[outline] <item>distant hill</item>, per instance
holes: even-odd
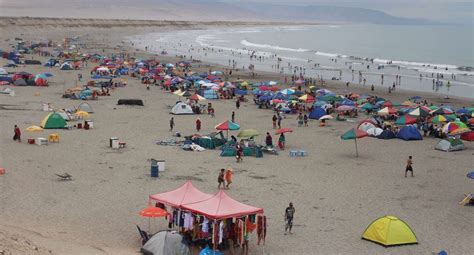
[[[430,22],[423,20],[402,18],[389,15],[383,12],[369,9],[345,7],[323,6],[314,5],[306,6],[299,6],[268,4],[229,2],[223,2],[216,0],[184,0],[180,1],[172,0],[42,0],[33,5],[30,0],[0,0],[0,16],[60,17],[69,18],[131,19],[166,20],[211,21],[288,21],[358,23],[391,24],[425,24]]]

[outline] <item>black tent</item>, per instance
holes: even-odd
[[[382,139],[392,139],[396,138],[396,136],[393,131],[386,129],[388,130],[384,130],[378,137],[377,135],[377,138]]]

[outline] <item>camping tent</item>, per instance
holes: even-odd
[[[470,141],[474,141],[474,131],[470,131],[472,132],[468,132],[461,135],[461,139],[463,140]]]
[[[209,90],[204,90],[203,94],[202,96],[207,99],[218,99],[218,97],[217,92],[211,89],[207,89]]]
[[[408,225],[408,224],[394,216],[384,216],[372,222],[363,233],[362,238],[363,239],[377,243],[387,247],[388,246],[399,245],[414,244],[418,244],[417,239],[414,233]]]
[[[71,63],[69,62],[64,62],[62,65],[61,63],[60,70],[73,70],[73,67]]]
[[[148,254],[155,255],[190,255],[191,253],[189,248],[183,241],[183,236],[175,231],[162,231],[157,233],[150,238],[141,249],[141,253],[148,255]]]
[[[79,111],[83,111],[89,113],[93,113],[92,107],[90,106],[91,105],[85,102],[84,102],[80,104],[79,105],[77,109]]]
[[[364,131],[368,132],[367,131],[367,130],[372,129],[373,129],[377,128],[376,124],[373,124],[375,123],[369,120],[365,120],[363,121],[359,124],[359,125],[357,129]]]
[[[213,195],[202,192],[195,187],[193,185],[191,181],[186,181],[183,185],[176,189],[171,191],[152,195],[151,194],[149,198],[158,202],[175,207],[181,207],[183,204],[199,202],[211,198]]]
[[[417,128],[412,125],[409,125],[402,127],[398,133],[397,136],[399,138],[406,141],[411,140],[422,140],[422,136],[418,130]]]
[[[376,137],[380,135],[383,131],[382,129],[377,127],[378,128],[371,128],[365,131],[369,134],[369,136]]]
[[[243,216],[252,214],[263,213],[263,209],[247,205],[239,202],[229,197],[223,190],[219,190],[215,195],[208,199],[196,203],[184,204],[182,208],[206,217],[210,219],[224,219]]]
[[[62,111],[55,112],[58,114],[65,120],[68,121],[72,119],[70,115],[66,112]]]
[[[309,118],[311,119],[315,119],[318,120],[323,116],[327,114],[325,109],[324,109],[320,107],[317,107],[312,110],[313,111],[309,114]]]
[[[189,105],[182,102],[178,102],[171,110],[171,114],[179,115],[186,114],[194,114],[193,110],[192,109]]]
[[[66,127],[66,120],[59,114],[55,112],[51,112],[53,113],[49,113],[42,121],[40,125],[41,128],[46,129],[61,129]]]
[[[460,139],[448,138],[449,139],[444,139],[439,142],[435,147],[435,149],[447,152],[462,150],[463,150],[466,148]]]
[[[396,138],[396,136],[391,130],[387,129],[388,130],[384,130],[381,134],[377,136],[377,138],[382,139],[392,139]]]

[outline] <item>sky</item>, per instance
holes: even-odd
[[[415,18],[420,18],[444,22],[474,24],[474,0],[293,0],[289,1],[281,0],[223,0],[221,1],[234,2],[240,1],[245,2],[276,3],[288,5],[290,4],[307,5],[326,5],[348,7],[354,7],[365,8],[383,11],[391,15],[402,17]]]

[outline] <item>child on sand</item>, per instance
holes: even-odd
[[[224,179],[225,171],[224,173],[225,169],[222,168],[220,171],[219,175],[218,176],[218,189],[221,189],[221,184],[224,189],[225,187]]]
[[[226,189],[229,189],[229,185],[232,183],[233,173],[232,169],[230,168],[228,169],[227,169],[224,176],[226,185]]]
[[[414,177],[413,172],[412,163],[413,165],[412,156],[408,156],[410,157],[408,158],[405,172],[405,177],[407,177],[407,172],[409,171],[411,172],[411,176]]]

